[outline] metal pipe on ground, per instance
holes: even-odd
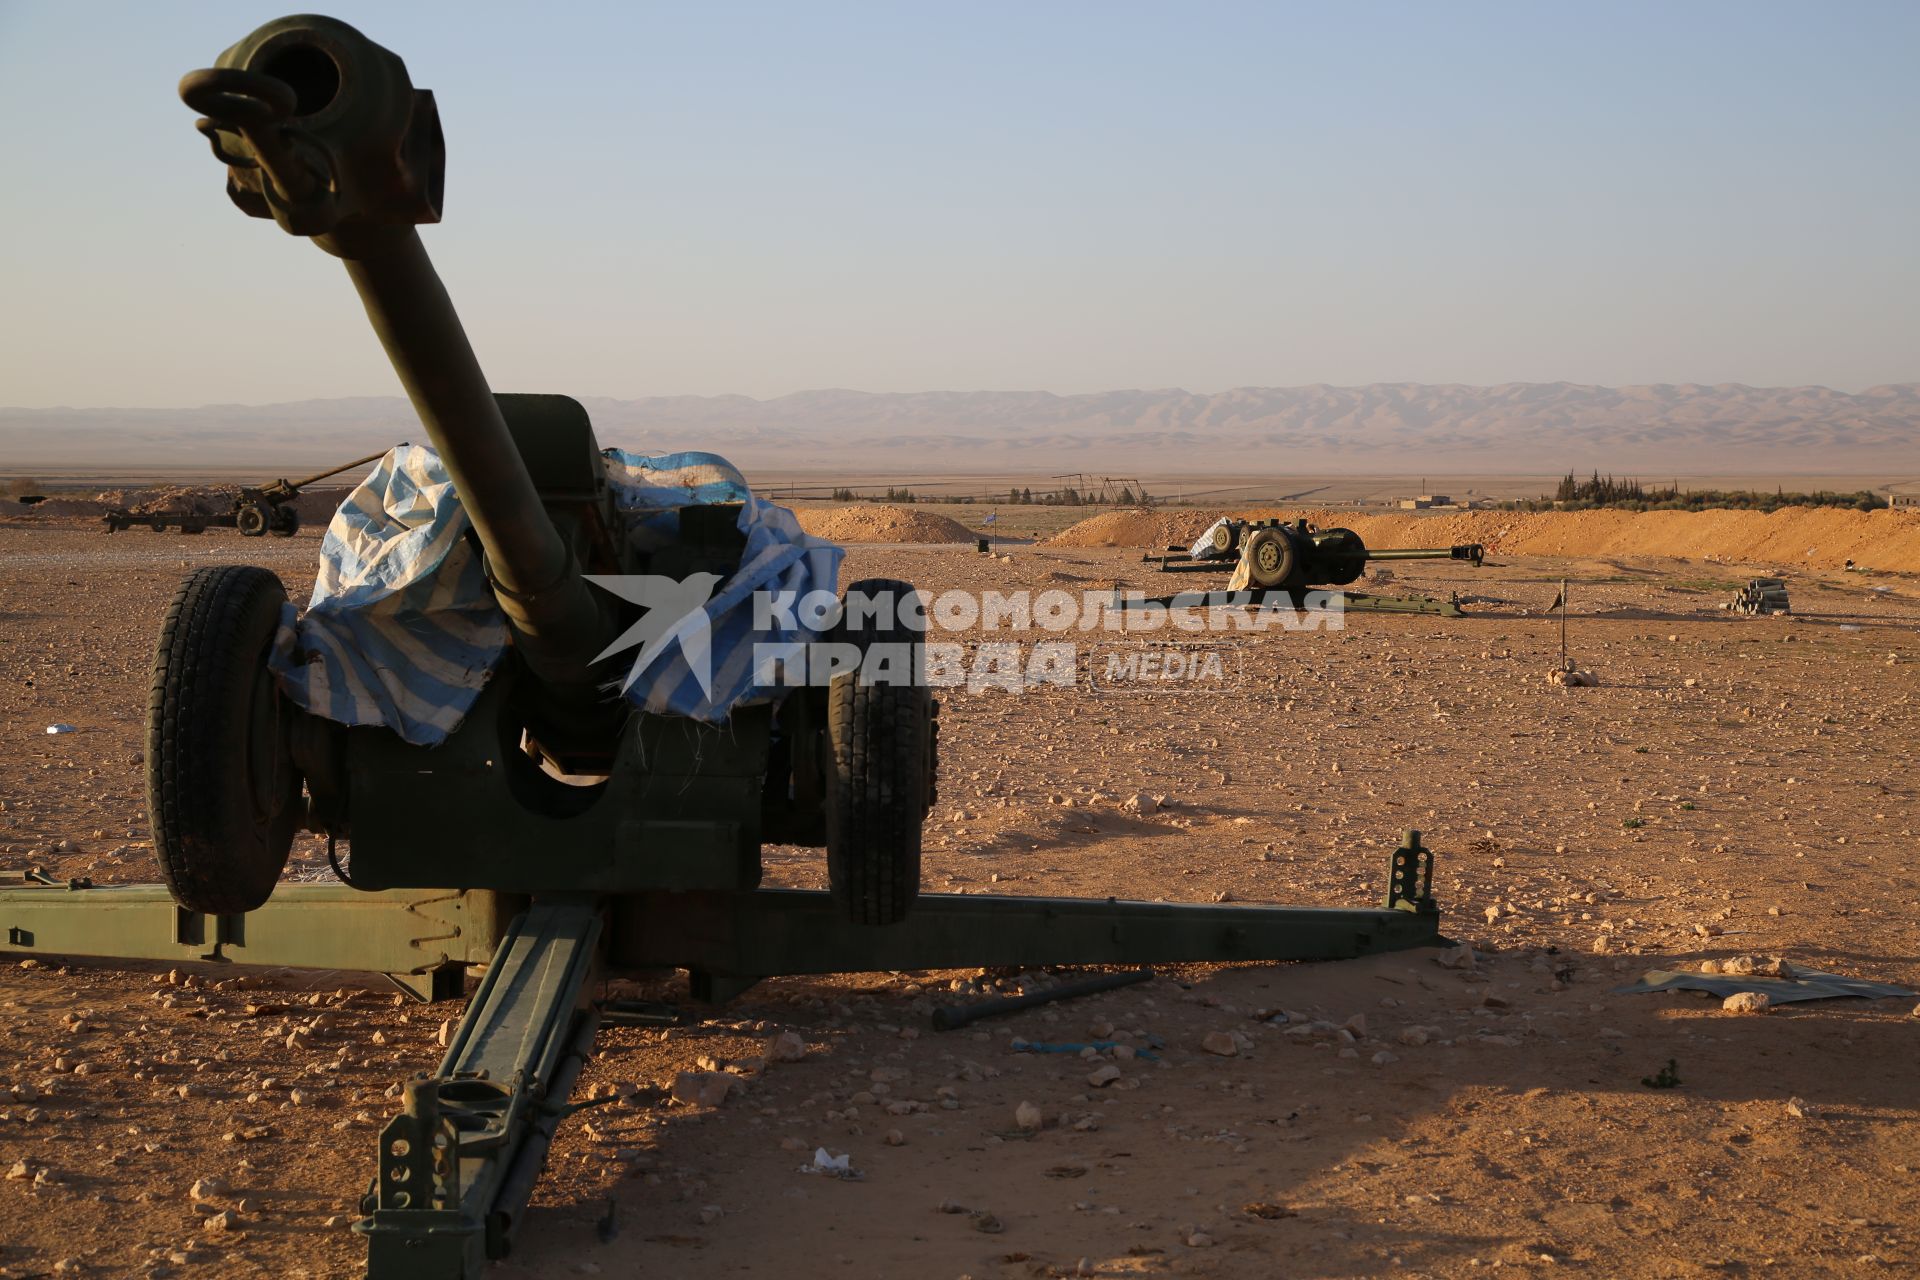
[[[932,1013],[932,1024],[935,1030],[953,1030],[985,1018],[1003,1016],[1040,1005],[1104,992],[1144,982],[1156,975],[1151,967],[1128,972],[1101,975],[1018,996],[992,998],[970,1004],[937,1007]]]

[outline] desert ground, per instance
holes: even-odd
[[[1920,987],[1920,874],[1913,857],[1920,575],[1847,573],[1821,555],[1713,559],[1566,547],[1556,554],[1494,554],[1488,565],[1404,562],[1378,590],[1468,597],[1465,619],[1352,613],[1342,629],[1225,634],[1241,678],[1229,691],[1121,692],[1052,685],[944,689],[940,799],[925,828],[927,890],[1339,905],[1376,903],[1399,832],[1418,827],[1437,853],[1434,888],[1453,947],[1326,964],[1171,967],[1150,983],[940,1034],[928,1022],[935,1002],[1049,982],[1051,975],[978,970],[773,980],[677,1029],[605,1029],[576,1097],[615,1097],[564,1125],[525,1229],[497,1276],[1312,1277],[1532,1275],[1841,1277],[1920,1274],[1920,1025],[1915,999],[1817,1001],[1736,1015],[1705,995],[1616,993],[1644,972],[1745,955]],[[0,1276],[351,1276],[362,1252],[349,1227],[399,1081],[434,1064],[451,1007],[411,1004],[371,975],[162,968],[29,957],[0,973]],[[0,865],[117,882],[155,879],[143,801],[142,725],[153,636],[178,578],[195,565],[247,559],[279,571],[296,600],[312,588],[318,529],[288,540],[101,534],[77,519],[0,522]],[[852,544],[842,577],[900,576],[934,591],[1191,587],[1140,562],[1142,547],[1063,540]],[[1751,620],[1717,608],[1749,575],[1787,572],[1795,614]],[[677,1073],[717,1067],[739,1078],[720,1107],[672,1103]],[[1567,579],[1571,654],[1597,687],[1555,687],[1561,620],[1548,606]],[[824,886],[821,854],[769,849],[771,882]],[[683,1000],[684,977],[647,973],[608,989]],[[820,1147],[849,1157],[858,1180],[803,1173]],[[323,846],[303,838],[288,875],[324,876]],[[1016,1042],[1097,1042],[1089,1056],[1015,1051]],[[787,1031],[805,1046],[796,1061],[767,1051]]]

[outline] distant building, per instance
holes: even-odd
[[[1895,493],[1888,496],[1888,505],[1893,508],[1908,509],[1920,509],[1920,494],[1903,494]]]
[[[1398,504],[1401,509],[1419,510],[1453,505],[1452,499],[1447,495],[1431,494],[1423,494],[1414,497],[1401,499]]]

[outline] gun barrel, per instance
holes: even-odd
[[[431,93],[413,88],[402,60],[343,23],[314,15],[270,22],[224,52],[214,68],[190,73],[180,81],[181,98],[205,116],[197,125],[228,169],[228,196],[247,214],[272,220],[342,259],[401,382],[445,465],[484,549],[489,577],[523,657],[538,677],[564,696],[593,696],[589,667],[607,637],[607,623],[566,541],[548,515],[444,286],[418,237],[416,224],[439,221],[444,175],[444,143]]]
[[[1484,557],[1484,547],[1480,544],[1460,544],[1449,547],[1435,548],[1418,548],[1368,549],[1367,558],[1372,561],[1446,559],[1466,561],[1479,565]]]
[[[414,229],[409,226],[376,236],[357,236],[342,256],[374,329],[443,461],[485,552],[489,577],[530,662],[543,678],[562,686],[589,683],[586,668],[605,640],[603,617],[569,550],[547,513],[445,289]]]
[[[357,466],[376,462],[384,456],[385,451],[380,451],[295,481],[285,481],[284,485],[289,492],[295,492],[318,481],[341,473]]]

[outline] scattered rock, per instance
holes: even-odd
[[[1764,992],[1737,992],[1725,998],[1722,1008],[1726,1011],[1738,1014],[1757,1014],[1766,1012],[1772,1005],[1771,997]]]
[[[208,1216],[202,1221],[202,1230],[211,1233],[224,1233],[236,1230],[240,1227],[240,1217],[233,1210],[223,1210]]]
[[[1015,1122],[1020,1130],[1031,1133],[1040,1131],[1044,1123],[1044,1115],[1040,1108],[1030,1101],[1024,1100],[1017,1105],[1014,1115]]]
[[[223,1178],[199,1178],[189,1189],[189,1198],[195,1202],[204,1202],[217,1200],[229,1194],[229,1185]]]
[[[807,1056],[807,1043],[796,1031],[786,1030],[780,1033],[768,1043],[764,1056],[768,1062],[799,1062]]]
[[[1223,1031],[1214,1031],[1206,1034],[1200,1042],[1201,1048],[1208,1053],[1224,1057],[1233,1057],[1238,1055],[1238,1044],[1230,1033]]]
[[[735,1076],[722,1072],[680,1072],[676,1076],[670,1093],[673,1100],[684,1105],[714,1108],[723,1104],[735,1083]]]
[[[1792,1097],[1787,1100],[1785,1107],[1790,1116],[1797,1119],[1808,1119],[1817,1118],[1821,1113],[1821,1108],[1798,1097]]]
[[[1104,1088],[1120,1080],[1122,1075],[1120,1068],[1108,1062],[1090,1072],[1087,1078],[1089,1085],[1096,1088]]]

